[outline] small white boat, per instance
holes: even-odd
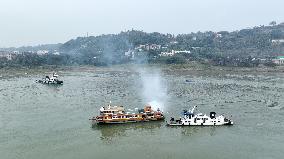
[[[233,125],[233,121],[232,120],[225,117],[222,115],[218,116],[217,117],[215,112],[210,112],[210,115],[208,116],[205,114],[199,113],[195,114],[194,111],[196,107],[195,105],[190,111],[184,110],[183,113],[183,117],[181,117],[177,120],[176,120],[173,118],[172,117],[168,123],[167,121],[167,125],[170,126],[208,126],[229,125]]]
[[[55,73],[54,72],[51,76],[47,76],[41,80],[37,80],[36,82],[44,84],[63,84],[63,81],[62,80],[58,80],[58,75]]]

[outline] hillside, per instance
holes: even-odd
[[[175,36],[170,34],[163,34],[155,32],[153,33],[148,33],[141,31],[133,30],[116,34],[86,37],[78,37],[77,39],[73,39],[63,44],[60,48],[61,52],[71,55],[75,55],[84,59],[99,58],[103,61],[113,63],[117,63],[124,62],[125,58],[125,52],[130,50],[137,54],[137,49],[144,45],[150,45],[148,46],[157,45],[161,47],[157,48],[142,48],[144,55],[148,60],[154,57],[157,58],[161,52],[169,52],[172,50],[188,50],[192,53],[186,56],[191,59],[207,59],[227,57],[238,58],[254,57],[259,58],[272,57],[284,53],[284,44],[282,40],[284,37],[284,27],[283,23],[278,25],[260,26],[257,27],[230,32],[225,31],[215,32],[210,31],[206,32],[201,32],[186,34],[180,34]]]
[[[6,61],[1,59],[3,65],[32,65],[35,63],[38,65],[48,64],[65,65],[82,64],[101,65],[106,65],[126,63],[165,63],[169,64],[174,63],[186,63],[189,61],[196,61],[208,63],[216,65],[233,66],[257,66],[262,61],[269,63],[273,57],[284,54],[284,23],[279,24],[271,23],[271,25],[254,27],[231,32],[226,31],[214,32],[210,31],[176,35],[157,33],[159,32],[148,33],[136,30],[131,30],[117,34],[112,34],[96,36],[80,37],[68,41],[62,44],[54,44],[40,45],[32,47],[8,48],[0,50],[1,51],[17,51],[25,53],[14,57],[14,61]],[[43,56],[37,53],[46,51],[50,53]]]

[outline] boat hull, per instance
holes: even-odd
[[[39,81],[35,81],[42,84],[49,84],[62,85],[63,83],[63,81],[57,81],[49,82],[51,81],[37,80]]]
[[[218,126],[229,125],[233,125],[233,122],[227,122],[223,123],[194,123],[190,124],[182,123],[167,123],[167,126]]]
[[[127,121],[113,122],[99,122],[95,121],[94,123],[93,121],[93,125],[109,125],[124,124],[136,123],[145,122],[149,122],[147,121]]]
[[[154,119],[153,118],[149,119],[135,120],[131,120],[115,121],[110,121],[102,120],[104,121],[99,121],[95,119],[90,119],[92,120],[92,124],[95,125],[110,125],[115,124],[113,125],[118,124],[128,124],[133,123],[148,122],[163,121],[164,121],[164,118]]]

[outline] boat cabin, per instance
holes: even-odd
[[[99,111],[100,111],[100,115],[110,115],[119,114],[123,114],[125,113],[124,108],[123,106],[113,106],[109,105],[106,107],[101,107]]]

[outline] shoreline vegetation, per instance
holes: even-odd
[[[208,66],[215,68],[215,66],[233,67],[259,67],[263,70],[263,65],[271,67],[282,64],[284,57],[284,23],[279,23],[273,22],[266,26],[263,25],[229,32],[225,31],[214,32],[210,31],[175,35],[171,34],[165,34],[157,32],[149,33],[138,30],[133,30],[123,31],[117,34],[110,34],[95,36],[78,37],[61,44],[50,44],[27,47],[11,48],[0,48],[0,68],[7,67],[30,67],[51,65],[66,66],[66,67],[73,66],[89,65],[100,66],[109,66],[125,64],[170,64],[168,65],[177,64],[192,65],[192,63],[202,64],[203,68]]]

